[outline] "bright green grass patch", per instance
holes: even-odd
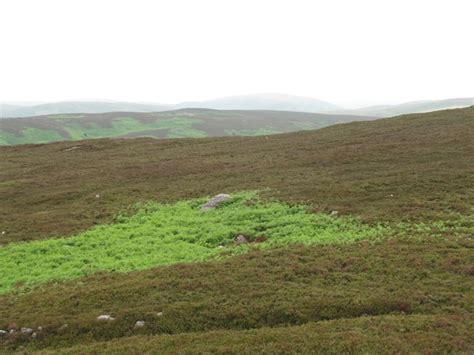
[[[154,122],[148,123],[144,123],[132,117],[121,117],[113,120],[110,126],[106,127],[95,124],[84,124],[79,121],[68,123],[63,127],[69,134],[72,140],[78,140],[86,138],[96,138],[117,137],[132,133],[137,133],[154,129],[160,129],[183,130],[190,130],[193,125],[201,122],[201,120],[192,118],[182,117],[175,117],[167,119],[159,119]],[[192,137],[196,136],[196,132],[191,132],[190,136]]]
[[[35,143],[35,144],[52,142],[53,141],[60,141],[66,139],[59,132],[52,130],[41,129],[29,127],[23,130],[20,135],[15,134],[3,131],[0,131],[0,145],[5,145],[28,144]]]
[[[146,123],[138,120],[132,117],[118,117],[112,120],[110,125],[105,126],[98,123],[87,122],[83,122],[79,119],[81,115],[58,115],[51,117],[55,120],[61,122],[61,130],[68,132],[64,136],[59,130],[34,128],[30,127],[22,130],[20,135],[0,130],[0,145],[11,145],[35,143],[46,143],[55,141],[91,139],[96,138],[110,138],[124,136],[128,134],[146,132],[150,130],[166,129],[169,130],[168,138],[199,137],[207,137],[207,133],[193,128],[194,125],[203,121],[199,119],[179,116],[164,119],[160,118],[155,121]]]
[[[188,200],[171,204],[148,203],[140,205],[137,213],[130,217],[117,216],[117,224],[100,226],[74,237],[55,239],[25,243],[12,244],[0,249],[0,293],[8,292],[19,286],[28,287],[51,280],[75,278],[101,271],[123,272],[146,269],[156,266],[176,263],[201,261],[219,257],[224,253],[236,254],[248,250],[249,245],[237,247],[234,242],[234,237],[238,234],[243,234],[251,239],[264,236],[268,239],[262,243],[251,243],[250,245],[263,248],[286,245],[294,243],[315,244],[347,243],[363,239],[377,237],[388,233],[387,227],[365,225],[354,219],[345,217],[333,218],[325,214],[309,214],[306,207],[301,205],[289,205],[277,202],[261,202],[255,193],[236,193],[232,199],[214,210],[203,212],[199,208],[207,199]]]

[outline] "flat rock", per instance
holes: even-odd
[[[212,198],[205,204],[201,207],[201,210],[205,211],[215,208],[223,202],[229,199],[230,199],[231,195],[222,193],[217,195]]]
[[[97,321],[112,321],[116,319],[110,316],[112,315],[101,315],[97,317]]]

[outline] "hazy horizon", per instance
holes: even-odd
[[[222,97],[213,97],[207,100],[190,100],[174,102],[165,102],[157,101],[153,102],[147,101],[130,101],[109,99],[97,98],[81,98],[68,100],[52,101],[0,101],[0,104],[5,105],[32,106],[46,104],[51,104],[65,102],[104,102],[115,103],[126,102],[140,104],[171,106],[182,104],[189,102],[202,102],[220,99],[239,97],[243,96],[274,95],[283,95],[299,97],[299,95],[296,95],[284,93],[249,93],[251,94],[237,95],[233,95]],[[381,102],[366,101],[354,102],[339,102],[331,100],[321,100],[338,106],[345,109],[355,109],[381,105],[396,105],[414,102],[429,101],[436,101],[436,99],[423,99],[418,100],[403,101]],[[461,99],[461,97],[447,97],[438,100]],[[316,97],[305,97],[307,98],[320,100]]]

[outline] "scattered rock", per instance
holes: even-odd
[[[4,235],[6,234],[6,231],[2,231],[1,234]]]
[[[97,321],[112,321],[116,319],[114,318],[109,315],[101,315],[97,317]]]
[[[209,200],[208,202],[201,207],[201,210],[205,211],[215,208],[223,202],[227,200],[231,197],[229,194],[219,194]]]
[[[9,332],[9,334],[14,334],[15,333],[15,329],[11,329]]]
[[[334,211],[331,211],[330,215],[333,216],[337,216],[338,215],[338,211],[336,210],[332,210]]]
[[[37,337],[37,333],[35,332],[33,332],[31,336],[32,338],[36,338]]]
[[[21,329],[21,333],[24,334],[29,334],[33,333],[33,329],[32,328],[22,327]]]
[[[38,326],[37,329],[38,331],[42,331],[44,329],[40,326]]]
[[[244,244],[248,243],[248,239],[244,236],[243,235],[239,235],[234,238],[234,239],[237,245]]]
[[[8,334],[8,331],[2,330],[0,328],[0,337],[5,336]]]
[[[164,314],[165,313],[161,311],[159,312],[158,312],[155,314],[159,317],[163,316]]]
[[[100,194],[96,194],[95,196],[96,198],[100,198]]]
[[[142,328],[145,326],[145,321],[140,320],[136,322],[134,327],[135,329]]]
[[[80,148],[80,146],[75,146],[61,150],[65,152],[73,150]]]

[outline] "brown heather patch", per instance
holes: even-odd
[[[393,315],[393,321],[379,323],[375,317],[373,326],[377,341],[366,336],[354,337],[355,345],[375,352],[386,341],[404,344],[400,349],[437,349],[427,345],[429,339],[435,344],[445,344],[439,349],[465,349],[472,345],[467,336],[474,309],[474,294],[472,288],[472,276],[447,265],[447,261],[457,259],[459,268],[473,264],[472,241],[437,238],[420,241],[406,238],[374,243],[363,242],[350,245],[309,247],[300,246],[255,252],[221,261],[177,265],[124,274],[104,273],[73,281],[45,285],[29,293],[4,295],[0,297],[0,329],[5,329],[9,323],[16,323],[20,327],[44,327],[43,334],[33,341],[19,337],[3,344],[5,349],[12,349],[23,344],[36,349],[53,346],[60,347],[108,340],[140,334],[154,335],[204,332],[212,330],[225,330],[222,336],[230,338],[234,331],[272,327],[285,327],[329,320],[340,320],[345,326],[342,335],[371,323],[369,316]],[[95,322],[96,317],[101,314],[111,314],[117,320],[106,324]],[[337,338],[337,331],[326,327],[324,341]],[[418,343],[416,320],[422,321],[422,342]],[[138,332],[132,328],[137,320],[145,320],[146,326]],[[249,343],[240,345],[257,350],[264,343],[253,348],[253,341],[264,342],[251,336]],[[262,330],[262,334],[284,334],[285,330]],[[284,337],[276,340],[276,346],[286,346],[289,342]],[[298,338],[309,328],[293,328]],[[456,346],[455,338],[463,339],[464,346]],[[228,347],[240,346],[233,341],[228,340]],[[57,330],[64,324],[70,325],[64,331]],[[160,310],[165,314],[161,317],[155,316]],[[196,341],[202,338],[203,334],[196,334]]]

